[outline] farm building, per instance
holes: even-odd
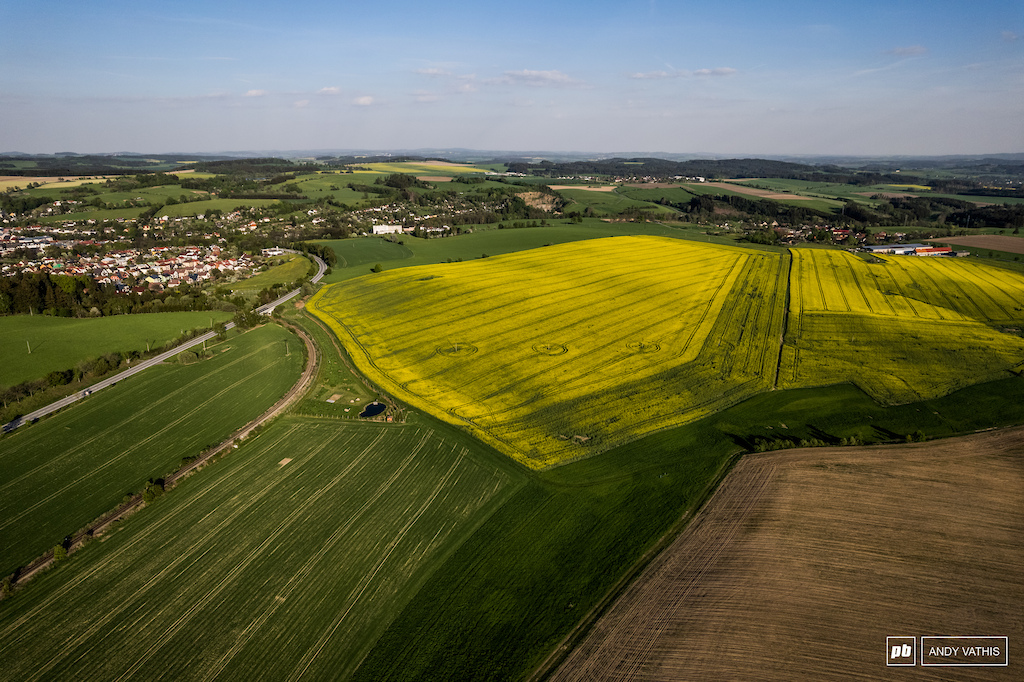
[[[397,234],[402,232],[403,230],[402,226],[398,225],[372,225],[372,234],[378,235],[379,234]]]
[[[931,246],[920,244],[888,244],[886,245],[868,246],[864,249],[874,254],[912,255],[923,256],[954,256],[951,247]]]

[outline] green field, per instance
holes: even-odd
[[[105,512],[117,506],[126,492],[139,491],[150,478],[157,478],[176,470],[184,457],[194,457],[267,409],[297,380],[304,361],[300,343],[288,330],[269,324],[210,348],[213,357],[187,366],[172,364],[153,367],[34,425],[25,426],[0,439],[0,469],[5,473],[0,488],[0,576],[30,561]]]
[[[77,363],[106,354],[157,348],[177,338],[185,331],[200,328],[209,328],[211,324],[230,320],[230,314],[218,311],[196,311],[125,315],[84,319],[62,318],[43,316],[0,316],[0,355],[5,359],[0,365],[0,386],[12,386],[27,380],[43,377],[52,371],[61,371],[73,368]]]
[[[323,290],[306,306],[332,327],[361,371],[389,392],[440,419],[469,428],[477,437],[534,469],[593,455],[651,432],[706,415],[772,386],[782,326],[786,261],[776,254],[656,237],[625,237],[574,243],[470,262],[402,269],[353,280]],[[581,273],[579,262],[600,264]]]
[[[287,255],[280,264],[274,265],[267,270],[257,273],[251,277],[233,285],[231,289],[233,293],[250,294],[255,294],[263,289],[279,284],[289,285],[308,275],[312,266],[310,260],[302,256],[294,255]]]
[[[521,476],[474,456],[465,445],[424,427],[350,423],[284,418],[213,467],[184,481],[177,489],[74,556],[71,566],[48,573],[15,599],[0,603],[0,640],[5,648],[4,678],[32,680],[70,675],[78,679],[110,679],[159,674],[175,679],[334,679],[347,678],[427,577],[521,484]]]
[[[582,189],[562,189],[557,192],[571,202],[562,210],[567,213],[577,212],[582,213],[588,209],[598,216],[611,216],[618,215],[629,209],[641,210],[665,217],[674,215],[678,212],[668,207],[652,203],[648,201],[631,199],[629,193],[619,191],[605,192]]]

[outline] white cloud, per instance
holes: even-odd
[[[311,100],[305,99],[294,102],[294,107],[297,108],[303,108],[309,105],[310,101]]]
[[[921,55],[929,51],[925,46],[918,45],[898,47],[886,51],[887,54],[904,57]]]
[[[632,73],[629,77],[633,79],[650,80],[678,78],[683,78],[693,76],[729,76],[738,73],[736,69],[729,67],[718,67],[714,68],[705,68],[692,71],[682,70],[642,72]]]
[[[682,73],[678,71],[669,72],[665,71],[654,71],[650,72],[639,72],[631,74],[629,77],[633,79],[639,79],[643,80],[650,79],[663,79],[679,77]]]
[[[252,89],[246,92],[244,96],[247,97],[261,97],[266,95],[269,93],[265,90]]]
[[[522,84],[533,86],[563,86],[575,87],[582,84],[563,72],[556,70],[534,70],[525,69],[514,71],[505,71],[500,81],[505,83]]]
[[[438,95],[427,91],[418,91],[414,93],[415,101],[421,103],[428,103],[437,101],[441,98]]]
[[[453,76],[452,72],[444,69],[436,68],[423,68],[419,69],[416,69],[415,73],[432,77]]]
[[[358,106],[371,106],[374,102],[374,98],[371,96],[361,96],[354,99],[353,103]]]
[[[335,86],[327,86],[329,87],[324,87],[317,91],[317,94],[322,95],[337,95],[341,93],[341,89]]]
[[[693,75],[698,76],[729,76],[736,73],[736,69],[729,67],[716,67],[718,68],[706,69],[700,69],[693,72]]]

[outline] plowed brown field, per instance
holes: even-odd
[[[960,237],[950,237],[925,241],[936,242],[979,248],[986,248],[1011,253],[1024,254],[1024,238],[1002,235],[976,235]]]
[[[1024,427],[949,440],[903,446],[791,450],[744,457],[683,534],[628,588],[554,674],[556,680],[683,680],[872,679],[895,676],[904,679],[1022,679],[1020,648],[1024,635]],[[886,668],[886,636],[1008,636],[1009,668]]]
[[[713,187],[760,198],[764,198],[778,200],[802,200],[811,201],[816,198],[790,193],[778,192],[726,182],[706,182],[699,185],[700,186]]]

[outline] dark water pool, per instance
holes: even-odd
[[[359,417],[372,417],[380,414],[384,412],[386,408],[385,404],[377,402],[374,402],[367,405],[359,415]]]

